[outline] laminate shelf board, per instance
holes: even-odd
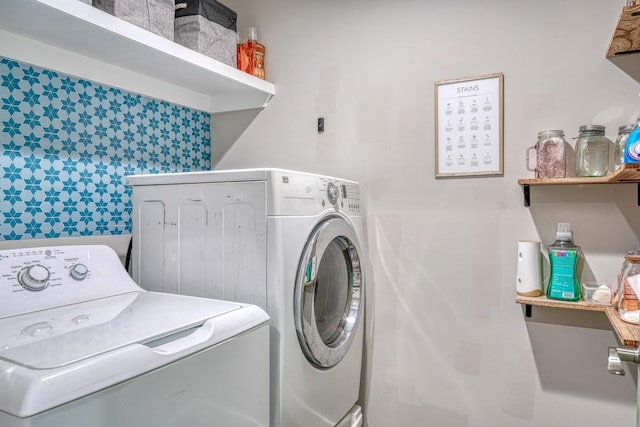
[[[530,207],[530,186],[537,186],[564,185],[582,185],[605,184],[618,184],[633,183],[640,184],[640,170],[640,164],[627,164],[618,168],[613,174],[602,177],[578,177],[556,178],[543,178],[519,179],[518,184],[522,186],[524,198],[524,206]],[[638,186],[638,204],[640,207],[640,185]]]
[[[608,319],[620,343],[629,346],[638,347],[639,326],[627,323],[621,320],[618,312],[614,306],[592,305],[587,304],[583,301],[571,302],[566,301],[550,300],[544,296],[536,297],[526,297],[518,295],[515,302],[524,305],[529,314],[531,306],[538,306],[565,309],[599,312],[604,312]]]
[[[573,185],[596,184],[636,183],[640,182],[640,164],[626,164],[626,165],[619,167],[613,174],[602,177],[579,177],[557,178],[545,178],[523,179],[518,180],[518,185],[529,185],[533,186],[550,185]]]
[[[640,37],[638,37],[638,29],[640,29],[640,4],[633,6],[627,6],[622,9],[617,26],[612,37],[606,56],[609,60],[628,75],[638,82],[640,82]]]

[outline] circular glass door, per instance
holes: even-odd
[[[358,239],[353,229],[342,217],[330,217],[315,228],[306,244],[298,270],[295,291],[294,311],[297,335],[304,354],[311,363],[320,368],[329,368],[337,364],[345,355],[353,340],[360,315],[363,286]]]

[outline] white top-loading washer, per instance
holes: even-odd
[[[269,346],[268,317],[263,310],[253,305],[144,291],[128,276],[115,252],[106,246],[61,246],[0,251],[0,425],[4,427],[59,426],[203,426],[207,425],[267,426],[269,421]]]

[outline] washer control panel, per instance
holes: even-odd
[[[29,248],[0,251],[0,318],[104,297],[140,289],[127,274],[117,254],[109,247],[96,245],[68,246]]]

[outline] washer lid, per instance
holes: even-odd
[[[207,320],[242,308],[241,304],[216,300],[150,292],[134,292],[8,318],[0,319],[0,360],[27,368],[40,370],[58,368],[137,343],[151,346],[154,341],[203,324]],[[3,376],[0,371],[0,390]]]
[[[267,331],[269,316],[257,306],[187,296],[146,292],[134,292],[96,300],[0,319],[0,411],[23,419],[91,394],[173,363],[181,363],[197,352],[208,350],[214,351],[239,335],[254,334],[259,330]],[[263,352],[268,357],[268,347],[254,349]]]

